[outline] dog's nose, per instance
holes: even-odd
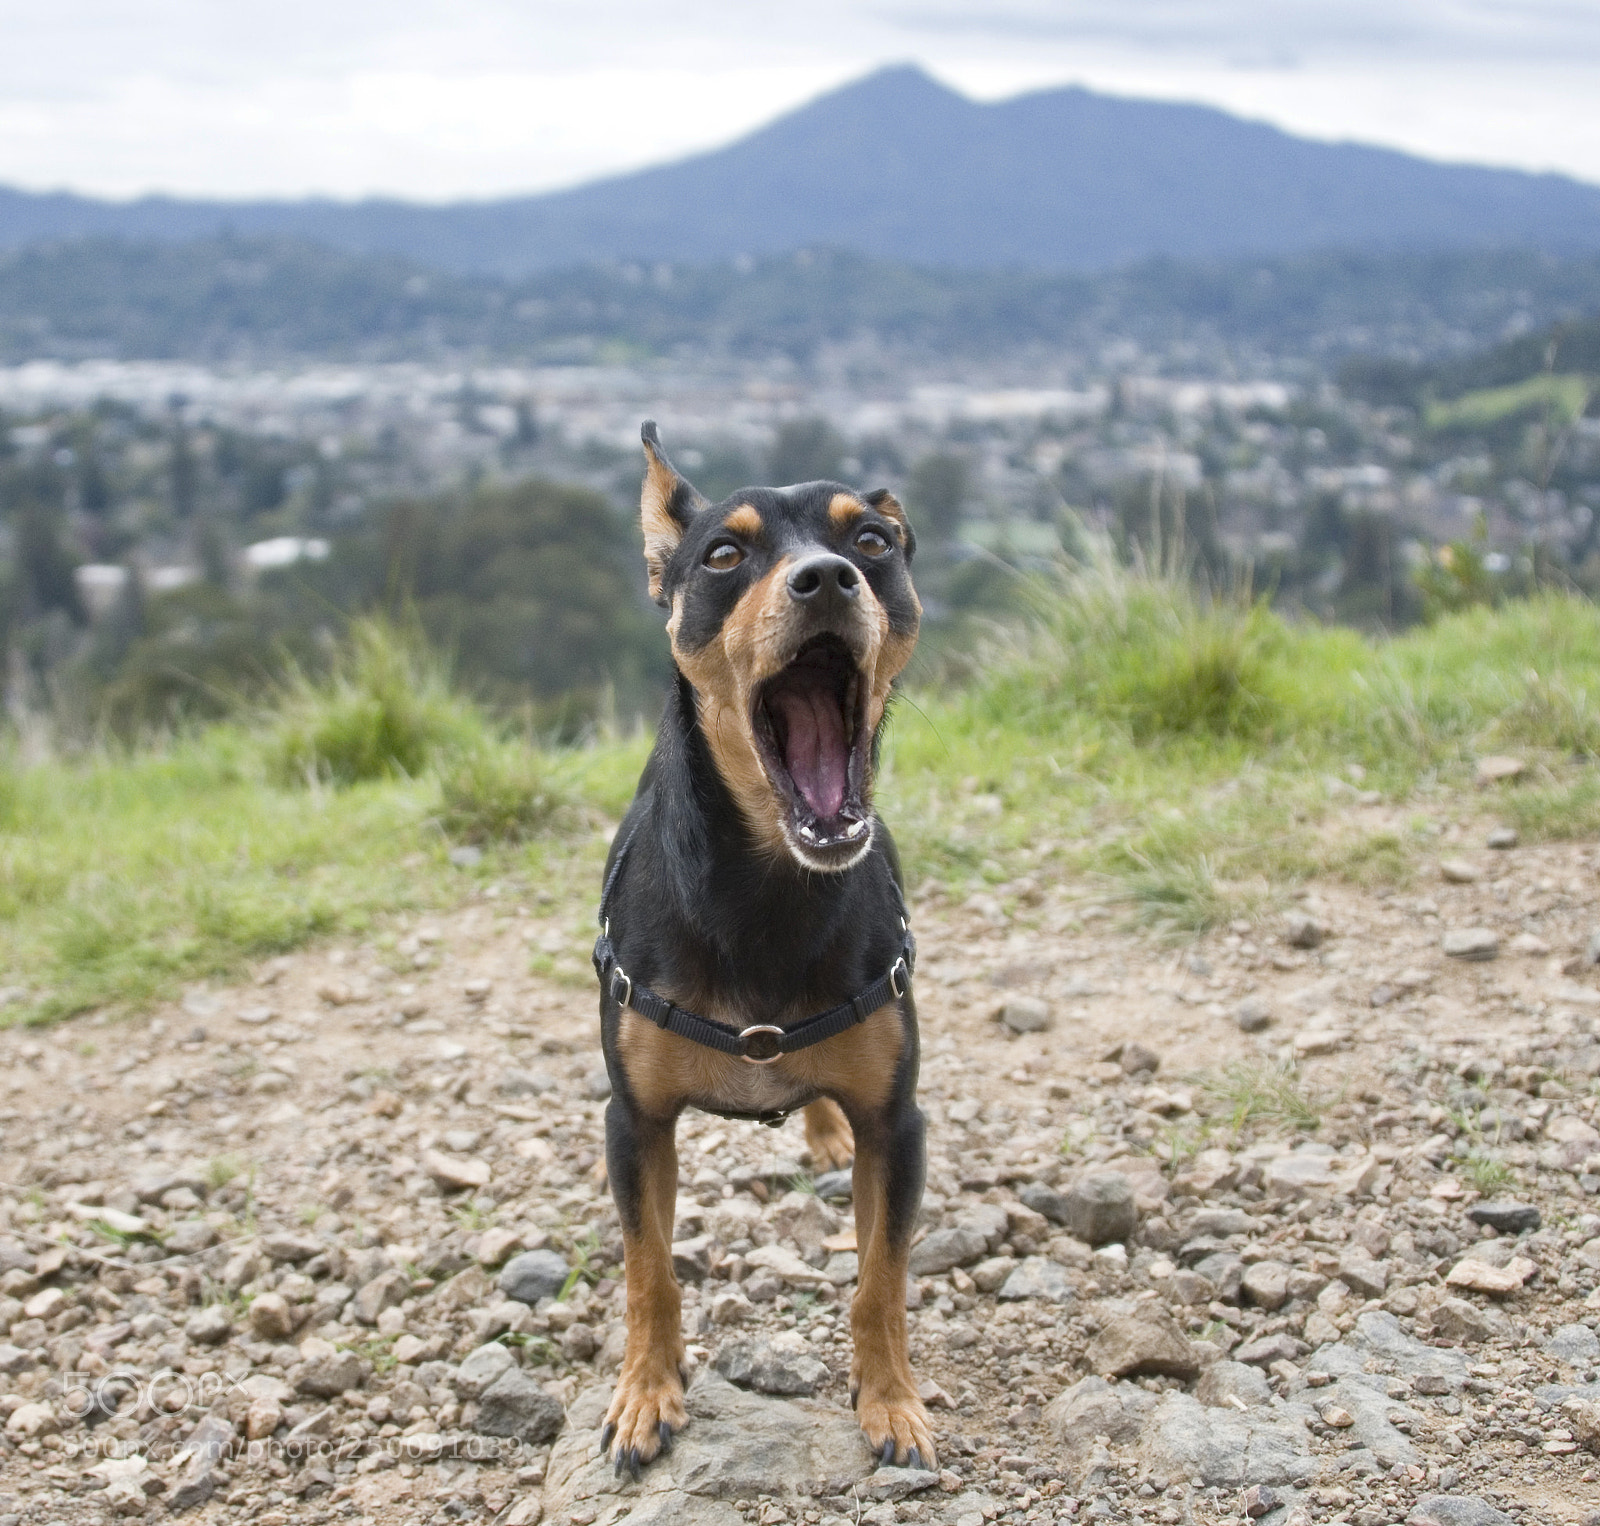
[[[861,576],[855,566],[843,557],[830,553],[810,557],[798,563],[788,574],[787,585],[792,599],[822,609],[843,605],[858,596]]]

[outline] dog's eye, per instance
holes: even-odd
[[[870,557],[880,557],[891,549],[890,542],[876,530],[866,529],[856,538],[856,546],[864,554]]]
[[[730,541],[721,541],[710,548],[704,559],[704,565],[714,571],[727,571],[736,568],[745,558],[745,552],[739,545]]]

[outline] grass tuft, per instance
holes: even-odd
[[[498,841],[513,842],[524,840],[553,825],[570,802],[568,795],[553,779],[547,760],[529,747],[516,743],[486,742],[446,761],[439,769],[441,804],[439,822],[446,835],[454,840],[478,843]]]
[[[1322,1107],[1319,1099],[1305,1086],[1292,1065],[1237,1062],[1217,1072],[1208,1072],[1197,1080],[1200,1089],[1218,1111],[1227,1114],[1230,1126],[1236,1131],[1251,1121],[1281,1122],[1299,1130],[1314,1132],[1321,1122]]]

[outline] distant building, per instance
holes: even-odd
[[[243,558],[247,570],[253,575],[294,565],[302,560],[319,561],[326,559],[330,552],[330,544],[326,539],[289,536],[281,536],[251,544],[244,549]]]

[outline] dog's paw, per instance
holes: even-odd
[[[614,1464],[619,1477],[627,1470],[637,1480],[643,1467],[670,1448],[672,1435],[687,1423],[683,1385],[676,1370],[625,1368],[619,1380],[602,1429],[601,1447]]]
[[[817,1171],[841,1170],[850,1166],[854,1156],[854,1142],[852,1130],[841,1108],[831,1100],[822,1099],[807,1106],[804,1110],[805,1137],[812,1167]]]
[[[896,1384],[892,1390],[874,1392],[865,1386],[852,1392],[852,1401],[869,1444],[881,1464],[932,1469],[938,1466],[925,1406],[913,1388]]]

